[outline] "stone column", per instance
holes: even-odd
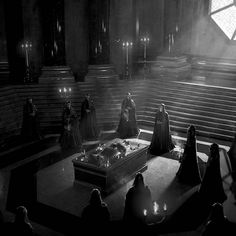
[[[14,83],[23,83],[25,71],[25,59],[20,46],[23,40],[24,36],[23,22],[22,13],[22,3],[20,0],[18,1],[10,0],[6,0],[5,2],[4,0],[5,20],[5,24],[7,44],[7,51],[10,74],[11,82]]]
[[[3,1],[0,1],[0,53],[0,84],[4,84],[9,83],[9,69],[7,51],[7,45],[6,34],[5,21],[5,17],[4,6]]]
[[[114,67],[110,63],[110,0],[89,0],[88,7],[88,14],[89,36],[89,62],[88,73],[86,77],[98,77],[107,78],[115,76]]]
[[[65,31],[64,8],[65,10],[64,4],[64,0],[42,0],[41,5],[41,15],[43,38],[44,66],[42,70],[42,75],[39,79],[39,82],[55,82],[62,81],[70,82],[74,81],[71,70],[66,64],[65,45]]]

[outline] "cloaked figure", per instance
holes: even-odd
[[[169,116],[166,110],[165,109],[165,105],[161,104],[156,114],[155,120],[154,129],[150,146],[149,145],[149,150],[150,154],[155,155],[160,155],[168,152],[172,150],[175,146],[173,143],[172,138],[170,132],[169,120]]]
[[[218,203],[214,203],[211,208],[211,211],[207,222],[203,230],[202,236],[206,236],[225,235],[229,236],[231,235],[235,235],[236,226],[235,223],[232,222],[228,220],[226,216],[224,214],[224,210],[222,204]]]
[[[129,138],[137,136],[139,133],[139,129],[137,125],[136,112],[136,106],[134,101],[131,97],[131,93],[127,93],[127,95],[123,101],[122,102],[121,109],[120,118],[117,130],[117,132],[120,138],[125,139],[125,138]]]
[[[137,173],[134,180],[133,185],[128,191],[126,195],[125,204],[124,214],[123,219],[125,223],[129,226],[129,224],[132,228],[134,225],[138,226],[145,225],[146,223],[146,218],[152,214],[152,201],[151,192],[148,186],[147,187],[144,183],[143,175],[141,173]]]
[[[196,139],[196,132],[195,127],[192,125],[188,128],[187,133],[187,140],[185,145],[184,152],[182,157],[181,164],[177,173],[178,174],[176,174],[180,182],[188,184],[193,186],[201,183],[201,177],[198,162],[197,152]]]
[[[216,202],[222,203],[227,199],[227,195],[225,193],[223,186],[220,168],[220,161],[219,146],[215,143],[213,143],[210,148],[209,158],[208,159],[206,169],[200,186],[198,191],[199,195],[204,202],[211,205]]]
[[[98,127],[97,128],[96,112],[94,104],[91,98],[90,94],[86,94],[85,98],[81,105],[81,113],[80,126],[80,130],[82,137],[83,140],[93,140],[98,138],[99,134]]]
[[[83,209],[81,217],[86,231],[87,231],[89,236],[92,232],[106,233],[106,229],[108,228],[110,220],[110,213],[107,205],[102,199],[101,194],[99,190],[95,188],[95,189],[92,190],[89,204]]]
[[[41,139],[40,130],[40,126],[38,114],[38,111],[35,104],[34,105],[33,100],[32,98],[28,98],[27,97],[26,102],[23,108],[23,120],[22,125],[21,134],[24,140],[29,141],[31,141]]]
[[[232,177],[234,182],[236,182],[236,135],[235,133],[234,139],[232,143],[229,152],[228,150],[228,154],[230,161],[232,169]]]
[[[62,148],[64,149],[73,148],[78,148],[80,151],[80,149],[82,145],[82,141],[79,126],[79,119],[74,109],[71,104],[71,101],[67,101],[64,108],[63,107],[62,118],[62,130],[59,142],[60,142]]]
[[[14,222],[8,225],[7,230],[6,230],[8,234],[6,235],[16,235],[33,236],[34,234],[34,230],[28,218],[28,212],[25,206],[20,206],[16,208],[16,213]]]

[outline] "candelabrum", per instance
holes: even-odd
[[[32,43],[28,41],[25,41],[25,42],[21,44],[21,48],[22,48],[25,55],[26,70],[24,79],[24,83],[32,82],[32,77],[30,68],[29,57],[29,52],[31,51],[32,47]]]
[[[72,89],[69,87],[65,87],[61,88],[58,88],[58,90],[60,97],[64,99],[65,101],[69,99],[71,96]]]
[[[146,77],[147,65],[147,47],[149,43],[150,39],[147,37],[143,37],[140,39],[142,46],[143,44],[143,56],[144,64],[143,62],[144,72],[144,78]]]
[[[153,203],[153,207],[152,212],[150,212],[148,213],[147,209],[145,209],[143,210],[143,214],[147,223],[160,223],[164,221],[167,215],[167,205],[164,201],[163,208],[155,201]]]
[[[174,33],[170,33],[169,35],[168,33],[168,52],[171,53],[175,42],[173,41],[175,41],[174,38]]]
[[[131,49],[133,45],[133,43],[128,41],[124,41],[122,45],[123,45],[123,49],[125,50],[125,65],[124,78],[126,79],[130,79],[131,77],[129,65],[129,52]]]

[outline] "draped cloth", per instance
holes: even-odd
[[[172,141],[172,138],[170,133],[169,120],[169,116],[167,112],[158,110],[156,114],[154,128],[153,134],[150,146],[149,145],[149,150],[150,154],[155,155],[160,155],[170,151],[171,150],[175,147]]]
[[[125,98],[122,102],[121,109],[120,118],[117,130],[117,132],[119,135],[119,137],[124,139],[127,138],[134,137],[139,134],[139,129],[137,125],[136,112],[136,106],[134,100],[132,99]]]
[[[97,139],[99,131],[98,130],[96,116],[96,111],[93,102],[90,100],[86,99],[82,102],[81,109],[81,114],[80,127],[80,131],[83,139],[86,140],[90,140]]]

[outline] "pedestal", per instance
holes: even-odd
[[[184,72],[185,73],[191,70],[191,65],[188,61],[186,56],[176,55],[166,54],[168,55],[158,56],[156,60],[151,63],[150,72],[153,73],[157,72],[158,73],[172,73],[177,74],[175,73],[180,73]]]
[[[1,85],[9,83],[10,74],[8,62],[0,62],[0,85]]]
[[[42,74],[39,78],[39,83],[61,83],[59,84],[70,83],[75,82],[75,80],[72,72],[70,68],[66,66],[44,66],[42,70]]]
[[[101,65],[89,65],[88,68],[88,72],[86,76],[85,75],[85,80],[88,79],[93,79],[97,78],[104,79],[118,79],[118,75],[115,70],[115,67],[113,65],[109,64],[103,64]]]

